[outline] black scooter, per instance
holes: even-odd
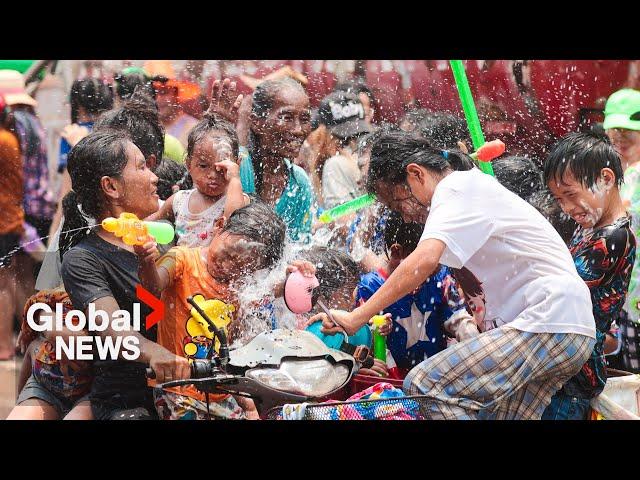
[[[239,395],[253,398],[260,415],[274,407],[290,403],[300,403],[319,400],[345,387],[359,368],[370,368],[373,363],[373,359],[368,348],[363,346],[354,348],[351,354],[329,348],[316,336],[306,331],[278,329],[267,331],[258,335],[246,345],[230,351],[224,330],[217,328],[214,323],[190,296],[188,301],[209,325],[210,330],[220,342],[219,353],[215,353],[214,348],[210,349],[207,359],[195,359],[191,361],[191,378],[163,383],[157,386],[163,388],[192,385],[205,394],[208,410],[210,393]],[[147,368],[148,378],[155,378],[154,370]]]

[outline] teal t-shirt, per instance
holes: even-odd
[[[288,182],[281,196],[275,204],[275,212],[285,223],[287,227],[287,233],[291,240],[306,242],[310,240],[312,223],[312,207],[314,199],[313,190],[309,179],[305,171],[285,158],[285,163],[289,172]],[[240,178],[244,192],[248,194],[256,194],[255,183],[255,175],[250,155],[245,157],[240,164]]]

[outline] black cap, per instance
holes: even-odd
[[[348,139],[363,134],[372,132],[373,128],[364,119],[364,108],[362,103],[357,95],[343,91],[338,91],[330,94],[321,101],[318,112],[320,123],[324,124],[332,134],[342,139]]]

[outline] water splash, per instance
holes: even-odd
[[[267,269],[263,269],[243,278],[231,288],[237,297],[239,306],[238,329],[232,347],[242,346],[259,334],[274,327],[295,329],[296,321],[296,316],[287,309],[282,299],[276,299],[274,293],[275,287],[285,279],[287,265],[300,258],[300,252],[311,247],[311,245],[304,245],[288,241],[285,245],[282,257],[278,263]]]
[[[10,258],[21,250],[28,246],[48,238],[53,235],[48,235],[46,236],[40,237],[25,243],[23,243],[15,247],[9,252],[5,255],[0,258],[0,268],[4,268],[8,267],[8,264],[5,264],[6,259]],[[82,230],[87,230],[87,233],[92,229],[102,225],[101,224],[97,224],[92,226],[85,226],[73,229],[61,231],[60,234],[74,232]]]

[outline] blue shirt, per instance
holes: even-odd
[[[306,172],[298,166],[285,159],[285,163],[289,173],[288,182],[281,196],[276,203],[274,208],[275,212],[286,223],[288,236],[294,241],[306,241],[310,239],[312,223],[312,214],[311,209],[314,199],[312,187]],[[240,178],[244,192],[248,194],[256,194],[254,169],[250,156],[246,156],[240,163]]]
[[[447,343],[443,325],[455,312],[465,308],[464,302],[459,296],[456,283],[449,269],[443,265],[438,272],[433,275],[415,292],[404,297],[385,309],[383,313],[391,313],[393,323],[391,332],[387,338],[387,347],[398,367],[408,370],[447,347]],[[357,292],[357,301],[369,299],[382,285],[388,276],[381,270],[362,275]]]
[[[67,167],[68,157],[68,153],[70,152],[71,148],[70,144],[63,138],[61,138],[59,157],[58,166],[58,173],[62,173]],[[94,122],[79,122],[78,125],[85,127],[91,132]]]

